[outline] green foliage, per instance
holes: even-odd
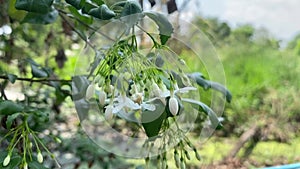
[[[30,0],[16,0],[16,1],[15,5],[16,9],[20,10],[24,10],[29,12],[33,12],[45,14],[51,11],[53,0],[42,0],[38,1]]]
[[[56,20],[58,16],[58,12],[55,10],[51,10],[53,11],[48,11],[50,12],[43,14],[45,13],[39,13],[29,12],[22,21],[22,22],[26,23],[37,24],[49,24],[55,22],[55,20]]]
[[[144,14],[148,16],[150,18],[158,25],[159,29],[160,40],[162,45],[165,45],[168,40],[173,32],[173,28],[171,24],[168,20],[163,14],[150,12],[144,12]]]
[[[113,107],[114,114],[123,112],[123,107],[135,105],[142,112],[141,117],[144,123],[136,123],[138,132],[144,132],[150,138],[146,144],[153,142],[160,136],[169,137],[171,133],[163,134],[169,128],[171,123],[176,123],[176,117],[185,112],[183,101],[179,96],[182,92],[175,82],[181,80],[181,76],[189,77],[182,72],[177,70],[177,75],[171,73],[164,66],[169,64],[166,59],[158,60],[159,50],[171,51],[166,45],[173,32],[173,26],[164,14],[153,12],[143,12],[142,8],[137,1],[124,1],[108,4],[101,0],[86,1],[82,0],[70,0],[62,1],[44,0],[36,2],[31,0],[10,1],[7,15],[16,20],[5,19],[6,24],[13,29],[12,33],[1,37],[1,43],[3,40],[3,50],[1,47],[1,57],[5,56],[5,60],[1,61],[1,65],[12,65],[16,67],[1,67],[1,82],[0,115],[2,128],[0,144],[6,147],[7,151],[5,155],[1,155],[1,161],[9,167],[52,168],[59,165],[53,152],[55,148],[53,143],[64,135],[58,132],[54,134],[47,129],[55,126],[57,122],[63,121],[61,106],[69,103],[71,98],[75,104],[80,120],[88,119],[89,115],[90,105],[87,95],[87,91],[95,82],[98,75],[105,82],[102,86],[111,98],[113,104],[117,101],[124,106],[119,110]],[[90,166],[103,157],[104,164],[96,164],[107,168],[124,164],[118,161],[112,165],[110,161],[113,155],[94,150],[98,149],[84,138],[76,144],[66,139],[62,140],[66,143],[64,148],[73,153],[82,161],[88,162]],[[120,20],[126,29],[118,39],[107,50],[94,46],[89,38],[99,33],[99,25],[104,25],[109,20]],[[146,97],[155,97],[149,91],[151,82],[159,83],[161,87],[165,86],[164,92],[170,92],[165,97],[161,91],[160,99],[152,98],[158,102],[156,106],[162,109],[153,110],[153,105],[143,102],[143,95],[137,95],[134,101],[132,96],[122,95],[124,103],[120,101],[121,95],[117,98],[109,92],[111,86],[126,94],[133,91],[124,91],[132,87],[131,80],[141,85],[147,82],[147,88],[141,89],[146,93]],[[71,48],[82,45],[81,39],[95,52],[95,58],[88,73],[71,78],[71,73],[74,69],[75,59],[69,56],[78,54]],[[142,30],[151,41],[153,47],[151,53],[155,54],[150,57],[139,52],[139,47],[136,29]],[[178,131],[172,131],[174,141],[178,137],[185,138],[175,149],[179,151],[186,151],[187,146],[193,149],[198,157],[197,151],[190,141],[183,135],[183,131],[178,127]],[[203,112],[211,119],[213,125],[219,125],[219,121],[215,113],[202,102],[193,103],[189,100],[184,104],[195,104],[201,106],[196,108],[196,111]],[[157,25],[159,37],[154,36],[141,28],[140,21],[144,17],[149,17]],[[126,75],[131,78],[118,81],[114,79],[118,74],[119,69],[128,65],[136,66],[137,74]],[[11,86],[21,89],[21,98],[11,99],[6,94],[6,89]],[[107,117],[108,105],[104,97],[104,104],[98,107]],[[215,87],[219,85],[208,82],[210,88],[220,90],[224,95],[225,88]],[[197,90],[186,83],[182,83],[181,88],[187,87],[187,90]],[[185,156],[180,156],[180,166],[185,167]],[[160,146],[159,151],[166,151],[166,140]],[[47,163],[43,164],[43,155],[47,155]],[[164,154],[162,163],[166,162],[166,154]],[[127,120],[125,112],[122,120]],[[91,85],[89,79],[95,79]],[[121,120],[123,115],[120,115],[117,120]],[[141,79],[140,74],[146,76]],[[157,114],[158,118],[152,116]],[[126,105],[125,101],[131,104]],[[126,125],[130,123],[126,121]]]
[[[89,10],[88,14],[90,14],[90,15],[95,17],[99,19],[106,20],[108,20],[114,17],[115,17],[115,13],[107,7],[108,6],[104,4],[98,7],[99,8],[94,8],[90,10]]]

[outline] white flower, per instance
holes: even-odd
[[[178,106],[178,102],[176,98],[175,97],[171,97],[169,100],[169,109],[173,116],[177,116],[176,115],[178,112],[179,107]]]
[[[101,106],[104,106],[105,105],[105,101],[107,97],[107,96],[106,92],[101,90],[99,93],[99,102]]]
[[[143,93],[136,93],[132,95],[132,99],[135,103],[142,104],[143,100]]]
[[[111,120],[113,116],[113,107],[114,109],[113,105],[108,105],[107,107],[106,105],[105,116],[106,121],[107,120]]]
[[[4,158],[3,165],[4,167],[8,165],[10,161],[10,155],[8,154],[5,159]]]
[[[158,96],[155,97],[147,101],[150,102],[151,102],[158,99],[162,101],[161,102],[165,105],[166,105],[166,101],[165,99],[166,97],[171,96],[171,91],[167,90],[163,92],[161,91]],[[173,91],[173,94],[180,93],[186,93],[191,90],[197,90],[197,88],[193,87],[186,87],[182,88],[179,88]]]
[[[127,110],[128,108],[132,110],[137,110],[141,108],[139,104],[136,103],[129,98],[124,94],[121,95],[117,97],[119,98],[116,99],[118,103],[117,103],[112,112],[114,114],[118,113],[120,110],[125,109],[126,112],[128,112]]]
[[[43,157],[41,153],[42,152],[38,152],[37,157],[37,159],[39,163],[43,163]]]
[[[95,88],[95,84],[93,83],[91,84],[87,87],[86,94],[86,99],[88,100],[92,98],[94,94]]]

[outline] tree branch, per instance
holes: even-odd
[[[46,82],[57,82],[68,83],[72,82],[72,80],[58,79],[41,79],[25,78],[17,77],[16,80],[23,81],[32,82],[30,83],[39,82],[41,83]],[[6,76],[2,76],[4,75],[0,76],[0,79],[4,79],[8,80],[9,78]]]

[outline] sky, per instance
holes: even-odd
[[[300,0],[193,0],[190,4],[194,3],[198,3],[198,5],[193,5],[196,11],[203,16],[214,17],[218,17],[220,20],[225,21],[234,27],[243,24],[250,24],[258,28],[265,28],[269,30],[272,35],[281,40],[286,41],[291,40],[296,34],[300,33]]]

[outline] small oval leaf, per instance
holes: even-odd
[[[104,4],[100,6],[101,7],[91,9],[89,12],[89,16],[90,15],[102,20],[108,20],[114,17],[115,17],[116,13],[115,15],[114,11],[110,10],[107,6],[107,5]]]
[[[10,115],[18,112],[22,112],[24,109],[23,105],[22,107],[21,105],[9,100],[3,100],[5,101],[1,101],[0,104],[0,115]]]
[[[15,7],[16,9],[20,10],[24,10],[30,12],[34,12],[43,14],[48,13],[51,9],[51,5],[52,7],[53,0],[21,0],[16,0]]]

